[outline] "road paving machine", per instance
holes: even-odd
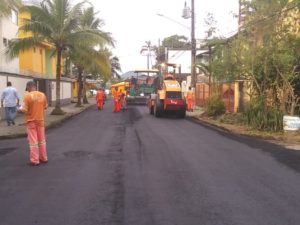
[[[166,64],[166,66],[173,67],[173,73],[165,72],[160,78],[160,82],[154,82],[155,84],[159,84],[155,87],[155,91],[148,97],[148,101],[147,106],[148,104],[149,113],[157,117],[162,117],[164,114],[169,113],[176,114],[180,118],[185,118],[186,114],[186,102],[182,93],[180,83],[176,79],[175,74],[176,64]]]

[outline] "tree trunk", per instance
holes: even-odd
[[[63,49],[59,48],[57,50],[57,57],[56,74],[56,98],[55,107],[53,111],[50,113],[53,115],[60,115],[64,114],[64,112],[61,108],[60,99],[60,87],[61,69],[61,64],[62,50]]]
[[[82,100],[82,74],[83,70],[82,70],[81,66],[77,66],[78,72],[78,85],[77,98],[77,102],[76,107],[81,107],[82,105],[81,98]]]
[[[291,105],[291,110],[290,115],[293,116],[294,116],[295,112],[296,104],[295,100],[293,98]]]
[[[86,72],[83,72],[83,104],[89,104],[88,99],[87,101],[86,90]]]

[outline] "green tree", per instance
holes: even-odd
[[[77,106],[81,106],[81,97],[83,94],[83,103],[87,104],[88,102],[86,95],[86,78],[87,70],[91,68],[93,72],[99,71],[97,72],[107,75],[110,67],[108,60],[107,50],[104,49],[106,45],[113,45],[113,39],[109,33],[102,31],[102,26],[104,25],[104,21],[99,18],[96,18],[97,13],[95,12],[93,6],[83,10],[81,17],[79,19],[79,30],[92,30],[100,36],[103,40],[99,42],[90,42],[89,45],[79,46],[79,49],[76,45],[70,50],[71,57],[77,68],[78,74],[78,82],[79,86],[78,91],[78,97]],[[96,51],[96,47],[101,49]],[[83,79],[81,78],[83,74]]]
[[[117,56],[113,56],[111,55],[109,59],[111,67],[111,71],[112,77],[116,77],[120,78],[120,72],[122,72],[121,65],[118,57]]]
[[[75,45],[83,47],[92,43],[99,43],[103,42],[103,37],[99,35],[99,31],[95,31],[94,29],[86,28],[82,29],[79,25],[83,7],[85,2],[81,2],[74,5],[71,4],[71,0],[44,0],[39,4],[23,6],[20,10],[23,11],[30,12],[31,18],[24,21],[24,24],[19,27],[19,32],[29,33],[33,36],[23,38],[13,39],[9,46],[8,53],[12,58],[18,56],[19,52],[30,48],[44,42],[51,44],[55,49],[57,58],[56,67],[56,99],[55,108],[52,112],[52,114],[62,114],[64,113],[61,108],[60,97],[60,89],[61,67],[62,55]]]
[[[245,79],[252,82],[252,97],[248,109],[245,113],[248,123],[259,129],[270,129],[275,130],[282,129],[282,114],[287,113],[293,115],[299,101],[299,93],[297,85],[300,81],[299,76],[300,57],[299,34],[299,23],[297,22],[299,17],[299,1],[277,0],[263,1],[253,0],[251,1],[242,1],[244,18],[244,23],[241,29],[240,33],[229,39],[223,41],[223,43],[215,48],[213,66],[214,75],[221,79],[228,78],[233,79]],[[297,13],[294,16],[290,13]]]
[[[189,41],[188,43],[188,38],[182,35],[172,35],[172,36],[164,38],[161,45],[159,46],[154,46],[154,50],[156,57],[156,67],[160,64],[166,61],[166,48],[169,49],[190,49],[191,47],[191,45]]]

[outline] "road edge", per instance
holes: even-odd
[[[48,130],[58,126],[70,119],[77,115],[78,115],[88,109],[97,104],[93,103],[89,103],[89,105],[85,107],[82,107],[82,109],[77,111],[78,112],[67,113],[62,116],[62,117],[55,121],[48,123],[50,124],[45,124],[45,129]],[[12,134],[4,135],[0,136],[0,140],[4,140],[22,138],[27,136],[26,130],[25,132],[20,133],[16,134]]]

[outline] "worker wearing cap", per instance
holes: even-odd
[[[26,87],[27,92],[24,97],[23,105],[17,110],[25,114],[26,124],[26,128],[27,132],[30,151],[30,165],[38,165],[44,162],[48,162],[46,147],[45,131],[44,120],[44,114],[47,107],[47,101],[46,97],[43,93],[36,90],[36,84],[32,81],[28,81]]]
[[[103,109],[103,107],[105,96],[103,89],[98,89],[96,96],[97,106],[98,104],[98,109],[101,110]]]
[[[193,111],[194,99],[194,93],[191,89],[191,87],[189,87],[189,92],[188,90],[186,98],[187,100],[187,111]]]

